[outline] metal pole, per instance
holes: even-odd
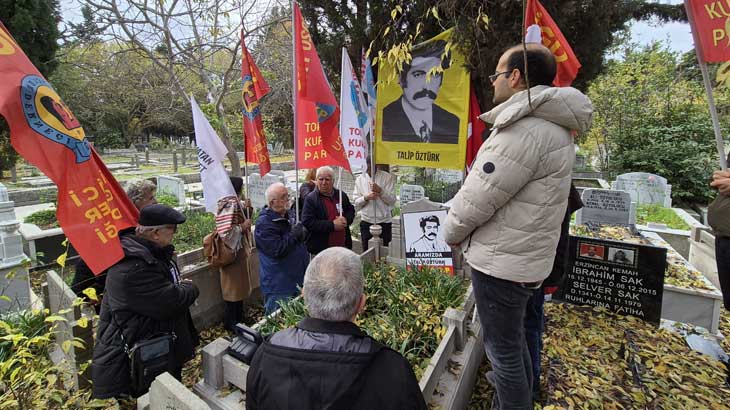
[[[338,167],[338,179],[337,188],[339,192],[339,214],[341,217],[343,213],[342,196],[341,181],[342,173],[342,166]]]
[[[703,79],[703,81],[706,91],[710,113],[713,125],[713,128],[716,140],[716,144],[719,156],[720,164],[723,170],[727,169],[726,155],[724,148],[724,142],[722,136],[718,117],[710,80],[707,65],[704,61],[700,60],[698,55],[698,60]]]
[[[690,3],[690,0],[685,0],[684,3],[686,12],[690,23],[697,59],[700,67],[707,96],[710,113],[712,121],[721,168],[724,170],[727,169],[727,164],[723,141],[720,128],[710,80],[706,63],[701,51],[699,37],[696,31],[696,24]]]
[[[293,122],[293,136],[294,154],[295,176],[295,214],[296,222],[299,223],[299,179],[298,156],[298,141],[297,130],[298,126],[297,105],[297,89],[298,83],[297,78],[296,55],[296,36],[301,34],[296,32],[295,17],[295,11],[294,9],[295,1],[291,0],[292,24],[292,90]]]

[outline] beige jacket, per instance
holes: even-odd
[[[449,243],[459,243],[470,266],[489,275],[517,282],[533,282],[545,279],[551,271],[562,220],[565,214],[575,154],[571,130],[586,131],[591,125],[593,109],[590,99],[576,89],[539,86],[531,88],[532,108],[527,102],[527,91],[518,93],[480,118],[493,126],[491,135],[479,150],[472,169],[454,200],[444,225],[444,238]]]

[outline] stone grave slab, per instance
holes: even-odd
[[[611,185],[611,189],[627,191],[631,196],[631,200],[639,205],[646,204],[658,204],[665,207],[671,207],[671,186],[666,179],[658,175],[642,172],[634,172],[619,175]]]
[[[449,184],[457,183],[461,183],[463,178],[463,171],[450,170],[436,169],[434,174],[434,178]]]
[[[185,205],[185,184],[183,180],[179,178],[175,177],[165,176],[157,176],[157,195],[166,194],[172,195],[176,197],[179,205]]]
[[[340,178],[339,174],[339,170],[335,169],[334,183],[335,188],[340,189],[349,196],[352,197],[352,195],[355,190],[355,176],[348,171],[343,169]]]
[[[403,184],[400,189],[400,199],[401,207],[403,208],[405,204],[412,202],[417,201],[425,197],[425,191],[424,187],[419,185]]]
[[[210,410],[211,408],[199,397],[189,390],[181,383],[168,373],[163,373],[154,380],[150,386],[149,399],[149,410]]]
[[[576,224],[580,225],[590,223],[613,225],[631,225],[635,224],[635,207],[628,192],[615,190],[593,189],[584,189],[581,198],[585,206],[576,213]]]
[[[253,173],[248,176],[248,191],[251,203],[254,208],[261,209],[266,205],[265,192],[269,185],[278,182],[285,183],[285,179],[279,175],[269,173],[262,178],[259,173]]]
[[[602,307],[619,314],[634,316],[658,325],[662,316],[662,303],[664,291],[664,277],[667,264],[667,250],[660,247],[574,236],[570,236],[567,268],[565,281],[554,298],[575,304]]]

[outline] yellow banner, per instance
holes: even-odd
[[[468,122],[470,76],[464,67],[465,57],[451,48],[447,57],[442,59],[446,43],[453,30],[448,30],[429,40],[414,46],[411,51],[412,59],[410,64],[404,64],[401,74],[396,74],[396,81],[387,81],[396,69],[383,60],[379,61],[375,142],[376,162],[384,164],[464,170]],[[434,74],[432,69],[440,65],[444,69],[443,73]]]

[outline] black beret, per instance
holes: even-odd
[[[138,224],[142,226],[178,225],[184,223],[186,220],[186,216],[172,208],[162,204],[155,204],[144,207],[140,212]]]

